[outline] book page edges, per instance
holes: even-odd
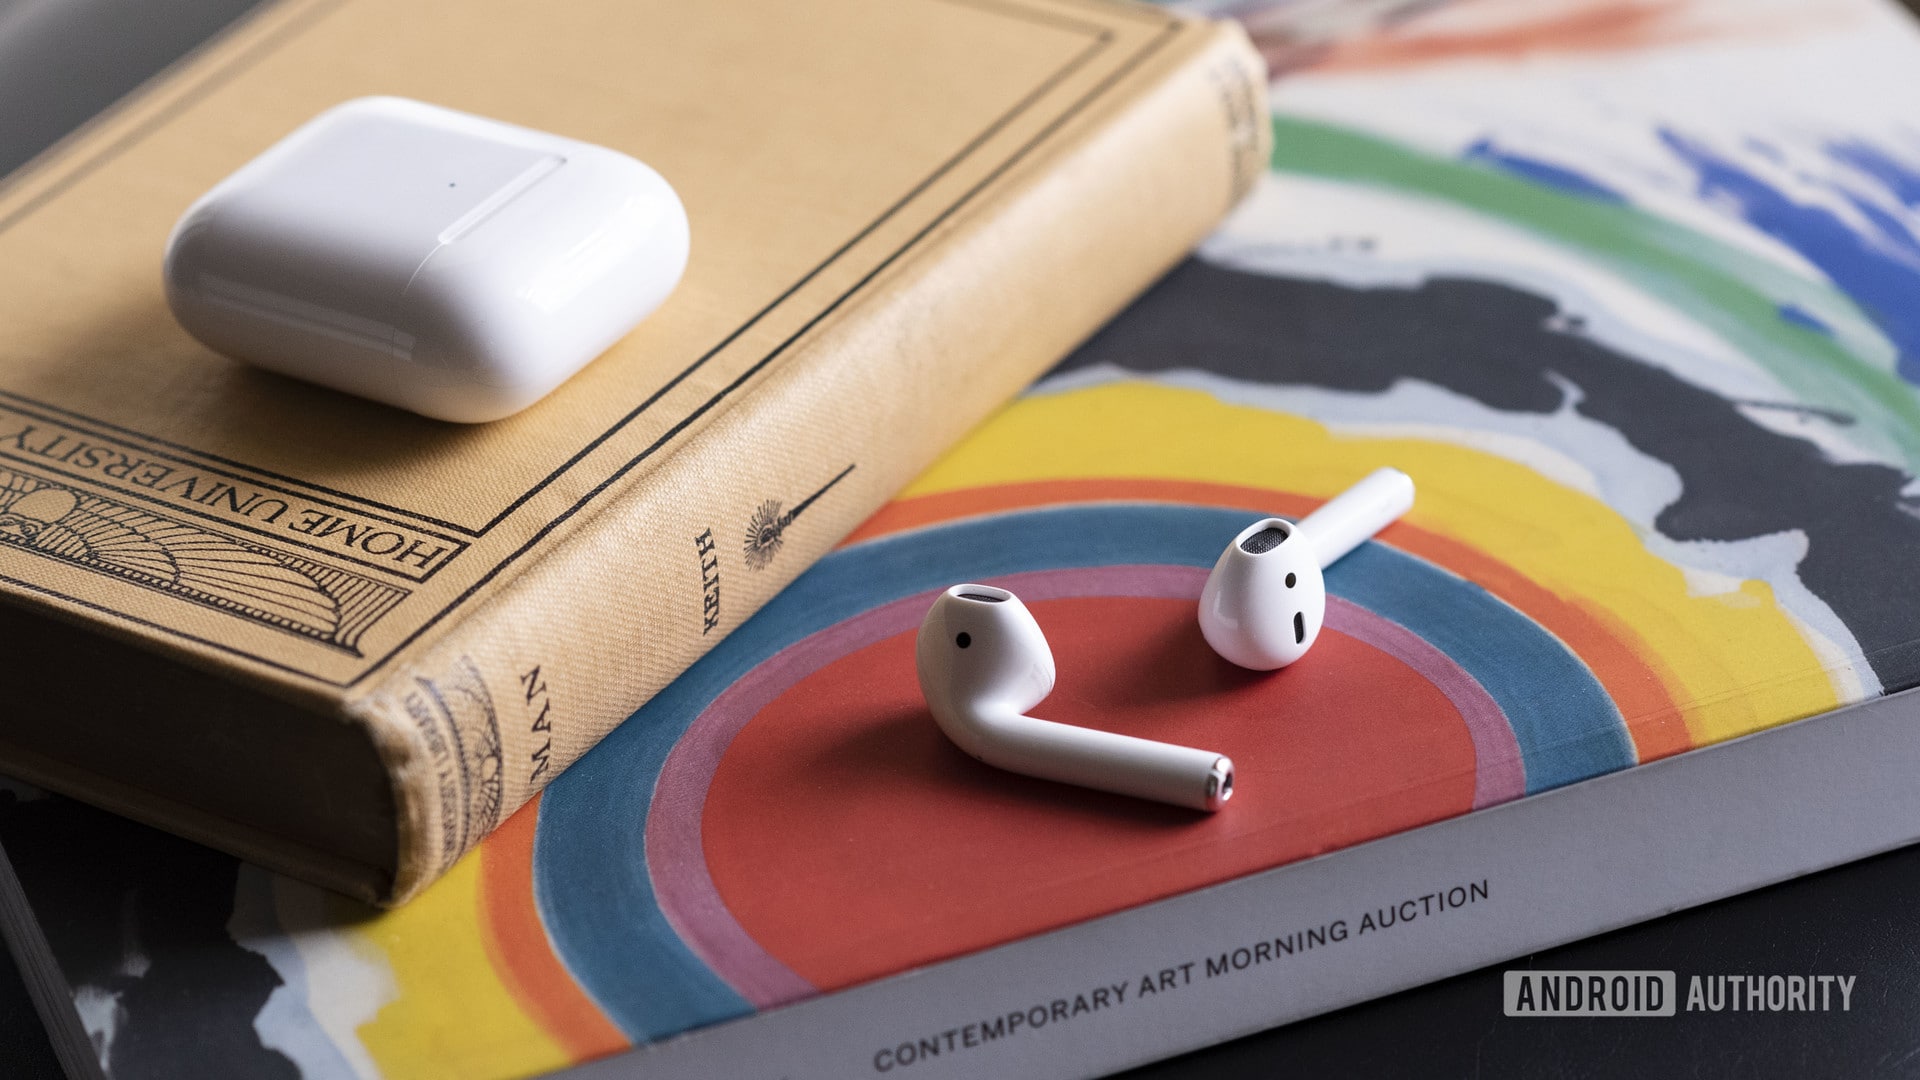
[[[979,422],[1094,331],[1202,239],[1263,172],[1270,148],[1263,63],[1237,24],[1185,23],[1124,92],[999,183],[980,205],[928,238],[920,252],[874,281],[866,297],[820,325],[757,385],[540,558],[344,708],[370,736],[393,778],[400,861],[385,904],[412,896],[767,601]],[[756,549],[750,533],[757,515],[774,542]]]
[[[161,824],[169,831],[188,840],[222,850],[273,871],[285,873],[362,900],[377,900],[391,890],[391,873],[385,868],[372,866],[171,799],[156,797],[153,793],[9,743],[0,743],[0,759],[5,761],[7,774],[37,787],[75,797],[104,810],[136,820]]]

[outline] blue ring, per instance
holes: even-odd
[[[543,797],[535,840],[533,875],[536,904],[553,946],[572,974],[627,1036],[642,1043],[751,1013],[754,1008],[681,943],[658,906],[644,861],[645,824],[652,793],[669,752],[694,719],[726,688],[787,646],[875,607],[955,583],[1031,571],[1122,565],[1212,566],[1224,542],[1262,511],[1167,504],[1102,503],[1040,508],[956,521],[875,539],[828,555],[552,783]],[[1623,718],[1595,677],[1558,638],[1475,583],[1396,550],[1369,542],[1326,572],[1328,591],[1398,623],[1448,654],[1494,698],[1509,719],[1522,753],[1529,794],[1632,765],[1636,758]]]

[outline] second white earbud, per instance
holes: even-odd
[[[1026,716],[1054,687],[1055,669],[1051,650],[1034,617],[1013,593],[989,586],[963,583],[946,590],[929,609],[916,638],[916,666],[923,695],[939,727],[961,750],[990,765],[1026,775],[1207,811],[1217,810],[1232,796],[1233,762],[1216,753]]]
[[[1326,593],[1321,571],[1411,509],[1415,489],[1410,476],[1396,469],[1381,468],[1295,524],[1276,517],[1255,522],[1237,535],[1218,559],[1204,587],[1199,606],[1199,622],[1205,638],[1220,656],[1242,667],[1265,671],[1284,667],[1300,659],[1317,639],[1325,617]]]

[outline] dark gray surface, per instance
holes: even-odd
[[[0,176],[13,170],[219,31],[259,0],[0,0]]]
[[[1920,850],[1908,848],[1201,1051],[1124,1074],[1124,1080],[1241,1080],[1279,1076],[1652,1078],[1677,1077],[1920,1077]],[[1691,975],[1841,974],[1857,976],[1850,1012],[1701,1012],[1649,1019],[1516,1019],[1502,1015],[1502,971],[1529,968],[1545,970],[1673,970],[1683,996]]]
[[[1251,1037],[1127,1074],[1134,1080],[1340,1075],[1385,1076],[1920,1076],[1920,849],[1908,849]],[[0,174],[23,163],[252,7],[254,0],[0,0]],[[1656,1020],[1517,1020],[1501,1016],[1500,971],[1509,968],[1675,970],[1684,989],[1689,974],[1852,974],[1859,978],[1849,1013],[1708,1013]],[[0,1077],[38,1080],[59,1073],[16,968],[0,962]]]
[[[0,1076],[12,1080],[61,1080],[61,1074],[49,1040],[30,999],[19,970],[8,956],[0,955]]]

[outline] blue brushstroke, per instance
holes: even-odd
[[[1467,148],[1462,155],[1467,160],[1492,165],[1529,181],[1576,195],[1610,203],[1623,204],[1627,201],[1622,194],[1568,167],[1500,149],[1490,139],[1482,138]]]
[[[1832,327],[1817,316],[1796,304],[1790,302],[1778,305],[1778,312],[1784,322],[1831,337],[1833,333]]]
[[[1745,221],[1796,251],[1819,269],[1866,313],[1897,348],[1897,373],[1910,383],[1920,383],[1920,266],[1920,245],[1906,228],[1883,211],[1852,200],[1866,214],[1876,233],[1868,236],[1856,231],[1829,209],[1798,203],[1757,177],[1695,141],[1663,128],[1660,136],[1668,148],[1697,171],[1700,196],[1737,209]]]
[[[1907,261],[1920,265],[1920,239],[1898,218],[1881,207],[1850,192],[1840,191],[1841,195],[1864,217],[1877,232],[1879,237],[1896,257],[1902,257]]]
[[[1870,144],[1857,140],[1829,143],[1826,152],[1834,159],[1848,165],[1879,182],[1905,206],[1920,208],[1920,172]]]
[[[1744,142],[1745,147],[1750,151],[1778,165],[1785,165],[1785,156],[1775,145],[1760,139],[1749,137]]]
[[[865,611],[962,580],[984,580],[1027,571],[1119,565],[1212,566],[1222,543],[1262,510],[1160,504],[1093,504],[1035,509],[959,521],[869,541],[823,559],[552,783],[540,804],[534,856],[535,895],[542,922],[566,967],[625,1034],[638,1041],[652,1041],[751,1012],[753,1007],[682,944],[659,908],[645,861],[645,822],[664,761],[686,729],[725,689],[782,649]],[[1327,590],[1405,627],[1450,655],[1504,710],[1521,749],[1529,794],[1636,763],[1625,721],[1594,676],[1557,638],[1480,586],[1424,561],[1369,542],[1328,570]]]
[[[645,827],[655,785],[665,759],[698,709],[672,725],[632,718],[555,780],[542,797],[533,852],[533,888],[536,907],[556,952],[580,984],[629,1038],[642,1043],[754,1012],[753,1005],[717,976],[677,935],[656,900],[645,860]]]

